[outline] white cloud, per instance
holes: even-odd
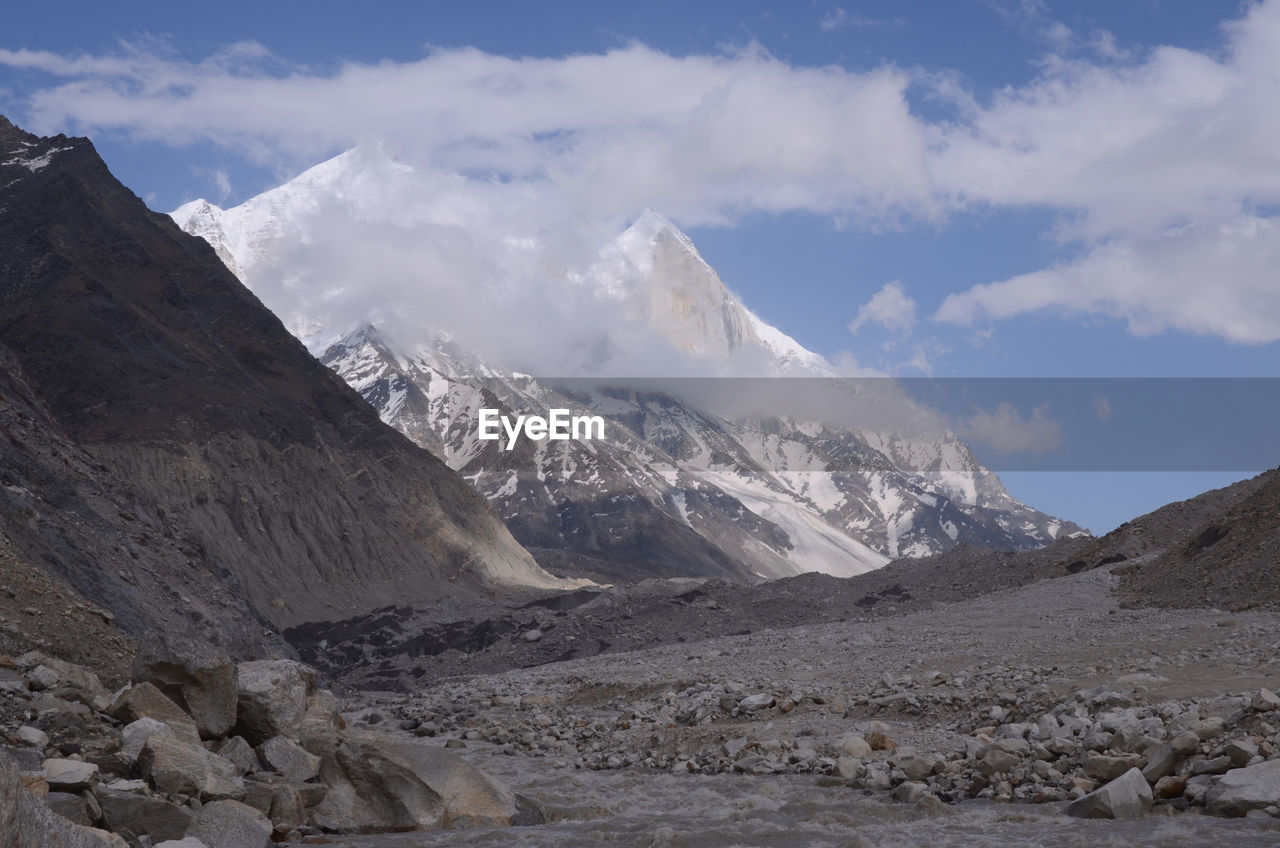
[[[1132,334],[1149,335],[1171,329],[1221,337],[1243,343],[1264,343],[1280,340],[1280,286],[1276,282],[1276,269],[1280,267],[1280,227],[1274,219],[1242,217],[1224,223],[1189,226],[1149,237],[1120,239],[1103,244],[1075,262],[976,287],[947,297],[938,311],[937,319],[966,325],[983,318],[1004,319],[1029,312],[1046,309],[1119,318],[1127,322]]]
[[[1050,418],[1048,406],[1044,405],[1035,408],[1029,417],[1022,416],[1014,406],[1006,402],[1001,402],[994,411],[980,410],[958,424],[955,430],[960,437],[971,444],[985,445],[1000,454],[1023,453],[1047,453],[1058,449],[1063,443],[1062,427]]]
[[[540,260],[572,266],[648,205],[687,225],[732,223],[749,212],[811,211],[850,226],[881,226],[994,208],[1049,210],[1059,215],[1054,234],[1077,259],[975,287],[945,299],[935,318],[964,325],[1011,318],[1033,310],[1119,317],[1137,334],[1179,329],[1244,342],[1271,342],[1280,331],[1280,306],[1273,286],[1280,193],[1280,0],[1253,3],[1223,28],[1224,45],[1211,53],[1164,46],[1126,53],[1107,32],[1094,32],[1086,42],[1053,19],[1043,0],[989,0],[994,9],[1062,54],[1046,58],[1035,81],[993,93],[969,91],[957,74],[883,68],[868,72],[794,66],[753,47],[712,55],[672,56],[642,45],[557,59],[507,58],[470,49],[438,50],[414,62],[349,63],[324,71],[288,65],[257,43],[239,43],[201,61],[186,61],[162,43],[125,44],[112,54],[71,56],[32,50],[0,50],[0,64],[50,75],[48,84],[29,90],[28,113],[18,118],[35,131],[115,132],[176,145],[204,142],[290,173],[358,143],[381,139],[440,193],[431,220],[464,222],[477,246],[535,238]],[[875,322],[901,333],[915,318],[904,292],[885,289],[859,312],[850,329]],[[954,106],[949,120],[930,123],[909,109],[910,87]],[[824,21],[828,29],[858,25],[858,16],[836,9]]]
[[[910,333],[916,323],[916,305],[914,300],[906,294],[905,289],[899,281],[893,281],[882,287],[867,303],[860,307],[856,316],[848,325],[850,332],[857,334],[868,323],[878,324],[886,329],[896,333],[905,334]]]
[[[559,59],[511,59],[470,49],[439,50],[416,62],[345,65],[329,76],[296,69],[285,75],[262,49],[243,45],[198,64],[134,50],[108,57],[62,57],[48,53],[0,50],[0,64],[43,70],[69,79],[33,93],[29,118],[35,130],[123,131],[144,139],[180,144],[206,139],[263,161],[282,156],[309,164],[368,138],[386,139],[420,163],[454,173],[547,185],[588,217],[627,217],[650,205],[687,222],[722,222],[731,210],[847,212],[871,217],[931,207],[924,127],[910,115],[906,99],[909,75],[888,67],[865,73],[791,66],[754,47],[726,55],[675,57],[641,46]]]

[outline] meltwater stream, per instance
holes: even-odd
[[[1280,845],[1280,819],[1227,820],[1195,814],[1168,816],[1157,814],[1126,822],[1068,819],[1061,805],[1021,805],[969,802],[956,806],[899,804],[843,786],[821,786],[813,776],[677,775],[638,770],[596,771],[571,769],[553,759],[480,755],[472,760],[539,803],[549,820],[541,826],[334,838],[330,844],[347,848],[426,848],[430,846],[529,846],[671,848],[730,848],[735,845],[768,848],[918,848],[924,846],[1042,846],[1046,848],[1129,848],[1133,846],[1271,848]]]

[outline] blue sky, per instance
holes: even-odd
[[[201,195],[231,206],[356,143],[382,137],[491,191],[496,178],[548,226],[614,229],[651,204],[683,226],[728,284],[763,318],[829,358],[908,377],[1277,376],[1280,348],[1280,157],[1277,153],[1280,3],[1008,0],[842,2],[806,3],[380,3],[365,9],[348,3],[44,3],[9,8],[0,42],[0,110],[32,131],[90,134],[115,174],[159,211]],[[1004,475],[1015,496],[1100,530],[1167,501],[1243,476],[1238,472],[1109,476],[1021,472]],[[623,138],[709,155],[646,166]],[[426,93],[452,85],[467,95],[454,100]],[[523,225],[512,213],[492,220],[494,228]]]

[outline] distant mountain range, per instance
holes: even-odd
[[[530,377],[515,363],[492,361],[488,351],[425,328],[418,335],[368,324],[361,315],[300,314],[295,304],[279,307],[318,355],[376,408],[382,419],[446,462],[491,502],[516,537],[551,572],[620,582],[652,576],[718,576],[739,579],[774,578],[813,570],[844,577],[874,569],[897,557],[933,555],[961,543],[1004,549],[1028,549],[1084,530],[1017,502],[954,434],[942,429],[922,435],[908,427],[853,428],[778,412],[727,416],[678,392],[617,379],[566,389],[559,380]],[[598,253],[589,268],[557,273],[589,289],[636,333],[645,331],[707,372],[819,380],[836,376],[825,360],[753,314],[731,293],[684,232],[650,209]],[[397,181],[412,174],[411,166],[352,150],[230,210],[199,199],[171,213],[182,229],[205,239],[250,289],[277,290],[284,275],[289,289],[315,292],[360,283],[290,266],[289,257],[317,239],[315,210],[341,206],[373,227],[381,218],[378,191],[397,196]],[[476,438],[479,408],[530,414],[565,407],[604,416],[610,424],[604,441],[526,442],[512,451]]]

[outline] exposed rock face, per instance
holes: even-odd
[[[0,344],[10,348],[49,416],[48,427],[60,430],[129,487],[142,544],[164,549],[167,572],[159,581],[176,595],[162,606],[194,609],[216,629],[241,622],[245,640],[254,628],[244,610],[279,626],[342,615],[394,601],[513,584],[556,584],[513,539],[486,503],[436,459],[384,425],[359,396],[315,360],[225,268],[206,243],[183,234],[168,217],[154,214],[111,176],[88,140],[34,137],[3,121],[0,130],[0,240]],[[44,539],[36,527],[11,536],[17,548],[39,558],[83,595],[102,599],[133,633],[154,624],[161,603],[137,596],[132,584],[95,562],[78,538]],[[39,457],[32,458],[29,472],[5,484],[41,492]]]

